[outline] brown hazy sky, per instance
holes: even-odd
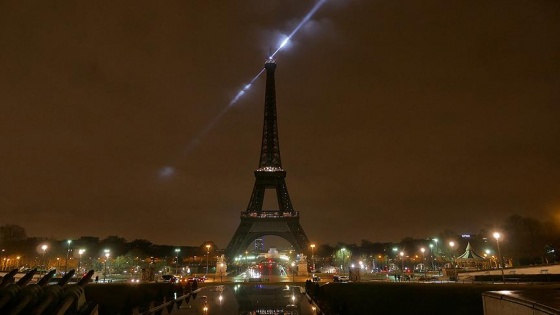
[[[276,81],[281,153],[291,199],[311,242],[397,241],[406,236],[427,237],[448,228],[461,233],[476,233],[485,224],[499,223],[513,213],[545,219],[560,210],[560,2],[555,0],[437,1],[329,0],[277,58]],[[85,235],[145,238],[157,243],[195,245],[211,239],[224,248],[239,224],[239,213],[246,209],[254,182],[253,172],[258,164],[264,100],[264,76],[189,149],[195,139],[261,68],[269,50],[280,44],[280,34],[288,34],[316,1],[286,0],[190,1],[0,1],[0,223],[22,224],[30,235],[74,238]],[[158,172],[168,165],[176,170],[171,176],[161,177]]]

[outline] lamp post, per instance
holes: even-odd
[[[488,265],[489,266],[488,269],[492,269],[493,268],[492,263],[491,254],[490,256],[491,251],[489,249],[485,249],[485,253],[484,256],[487,257],[489,262]]]
[[[438,241],[440,241],[436,238],[433,239],[433,240],[435,244],[435,249],[434,256],[436,263],[435,261],[435,266],[439,266],[437,264],[438,246]],[[436,267],[438,268],[438,275],[441,275],[441,269],[440,267]]]
[[[457,278],[457,274],[455,256],[454,250],[455,242],[450,240],[449,245],[451,247],[452,263],[452,267],[454,271],[453,273],[456,280]]]
[[[400,252],[401,262],[401,272],[404,272],[404,252],[402,251]]]
[[[79,258],[78,269],[78,273],[80,272],[81,264],[82,256],[85,251],[85,249],[80,249],[78,250]]]
[[[423,246],[420,250],[422,254],[422,268],[424,271],[425,267],[425,249]]]
[[[310,247],[311,247],[312,255],[312,272],[315,272],[315,268],[314,253],[315,244],[311,244]]]
[[[176,257],[176,269],[177,269],[176,273],[177,275],[180,267],[178,256],[181,250],[182,249],[179,248],[175,249]]]
[[[502,235],[498,232],[494,232],[493,235],[496,240],[497,244],[497,248],[498,252],[499,260],[501,267],[502,279],[505,284],[504,264],[503,258],[499,245],[499,240],[501,236]]]
[[[105,262],[105,268],[104,279],[104,283],[106,283],[107,276],[108,270],[108,262],[110,255],[110,251],[109,249],[105,249],[104,251],[106,259]]]
[[[70,248],[70,246],[72,242],[72,240],[67,240],[67,251],[65,263],[65,274],[67,273],[68,269],[68,263]]]
[[[224,263],[222,263],[224,262],[220,263],[220,282],[223,282],[223,271]],[[221,294],[220,296],[220,302],[221,300]]]
[[[206,272],[205,277],[208,273],[209,265],[209,252],[211,245],[209,244],[206,245],[207,251],[207,257]]]
[[[430,250],[431,261],[432,265],[432,269],[435,270],[434,260],[433,251],[433,244],[429,244]]]
[[[46,250],[48,249],[48,245],[45,244],[41,246],[42,251],[43,251],[42,255],[43,261],[44,267],[43,265],[43,270],[46,271],[46,267],[47,263],[45,259]]]
[[[344,273],[345,267],[345,250],[346,250],[345,248],[341,248],[342,256],[342,273]]]
[[[292,269],[291,267],[292,271],[292,282],[295,282],[295,262],[292,262],[291,265]]]

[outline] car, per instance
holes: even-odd
[[[162,282],[169,283],[176,283],[178,282],[178,278],[172,275],[163,275],[161,276]]]
[[[347,276],[340,275],[337,275],[333,276],[333,282],[347,282],[349,281],[349,277]]]
[[[206,279],[206,277],[202,276],[204,277],[191,277],[187,279],[187,282],[204,282]]]
[[[312,279],[313,282],[320,282],[321,278],[318,276],[313,276]]]

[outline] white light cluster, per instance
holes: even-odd
[[[262,167],[256,170],[258,171],[273,172],[278,171],[282,171],[284,170],[280,167],[279,167],[265,166],[267,167]]]

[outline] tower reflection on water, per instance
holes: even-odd
[[[301,314],[301,309],[300,302],[304,300],[304,296],[300,291],[300,287],[287,285],[285,286],[257,284],[253,285],[235,285],[234,292],[239,308],[239,314],[248,315],[266,314],[291,315],[297,315]]]

